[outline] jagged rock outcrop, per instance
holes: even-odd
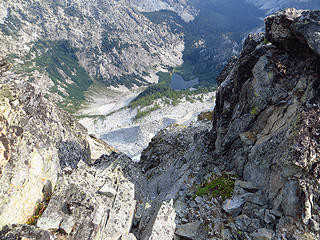
[[[23,237],[30,239],[134,239],[151,239],[172,239],[176,229],[176,211],[173,202],[182,186],[196,180],[192,176],[196,171],[192,169],[195,165],[201,165],[205,156],[201,153],[205,150],[199,147],[195,150],[195,143],[201,140],[200,136],[209,131],[209,122],[196,124],[192,130],[176,124],[164,130],[152,142],[156,143],[163,138],[161,146],[151,144],[146,151],[144,160],[141,164],[135,163],[124,154],[114,152],[110,153],[113,149],[105,144],[105,154],[97,159],[91,153],[101,149],[103,144],[92,136],[87,136],[84,128],[75,122],[64,112],[58,109],[41,96],[30,84],[22,83],[18,84],[10,83],[1,87],[9,86],[10,93],[2,94],[1,109],[6,109],[3,119],[15,119],[15,125],[10,121],[2,125],[4,137],[0,139],[4,145],[8,142],[11,144],[2,155],[3,162],[1,176],[1,186],[9,186],[3,189],[1,207],[1,225],[0,238],[9,240]],[[14,141],[17,137],[14,132],[10,130],[15,127],[21,129],[19,139]],[[14,179],[24,179],[22,187],[16,188]],[[149,165],[156,157],[160,160],[159,164]],[[39,206],[44,207],[44,211],[40,213],[36,210]],[[60,144],[60,142],[71,142],[71,138],[73,144]],[[36,228],[23,224],[36,224]],[[30,156],[23,153],[33,152]],[[171,147],[167,155],[163,154]],[[21,121],[19,116],[25,116]],[[197,167],[199,173],[201,168]]]
[[[198,139],[208,130],[208,123],[198,123],[193,126],[187,127],[178,124],[174,124],[160,131],[152,140],[147,148],[142,152],[140,164],[142,169],[149,181],[149,199],[166,200],[174,199],[182,186],[190,175],[195,172],[194,168],[197,164],[201,164],[200,158],[205,163],[206,154],[205,153],[205,145],[201,146],[202,139]]]
[[[12,142],[11,155],[3,166],[1,185],[4,177],[8,175],[7,170],[11,165],[18,166],[12,174],[13,178],[25,177],[25,185],[34,184],[34,188],[30,195],[17,199],[12,195],[4,193],[2,199],[7,200],[24,209],[29,214],[24,215],[7,206],[5,202],[1,202],[1,223],[3,228],[0,233],[1,239],[14,239],[23,237],[30,239],[130,239],[171,239],[175,236],[177,215],[174,200],[179,196],[188,192],[187,184],[191,187],[196,180],[196,175],[201,177],[201,166],[206,158],[211,159],[210,155],[205,153],[205,145],[201,144],[203,134],[208,132],[210,123],[196,123],[191,129],[175,124],[160,132],[145,151],[142,163],[135,163],[124,154],[114,152],[110,154],[113,149],[105,147],[105,154],[97,159],[91,153],[101,149],[103,144],[92,136],[87,136],[84,128],[75,122],[65,113],[59,110],[42,97],[40,93],[35,94],[36,90],[29,84],[9,84],[11,93],[15,92],[14,98],[19,99],[20,94],[31,100],[20,102],[15,105],[23,109],[28,109],[29,105],[33,106],[32,116],[25,116],[32,119],[41,119],[45,122],[35,122],[30,120],[29,124],[19,126],[19,120],[15,122],[23,131],[20,142],[28,141],[28,130],[33,129],[34,138],[39,139],[29,143],[29,148],[23,145]],[[37,174],[29,174],[29,167],[22,168],[25,164],[19,161],[29,160],[27,156],[21,158],[14,152],[18,149],[22,152],[30,148],[39,151],[37,166],[31,164],[31,168],[38,168]],[[3,97],[1,104],[10,112],[12,119],[19,113],[18,109],[8,108],[13,100],[8,94]],[[59,141],[66,140],[70,137],[76,143],[59,149]],[[45,206],[45,210],[41,213],[34,211],[39,206]],[[52,129],[53,132],[46,132],[46,139],[41,135],[45,129]],[[46,181],[41,178],[52,172],[52,177]],[[8,131],[4,137],[12,138],[12,131]],[[36,224],[36,228],[23,224],[27,222]],[[47,113],[49,107],[52,117],[44,118]],[[37,144],[41,144],[41,150],[37,149]],[[24,190],[19,190],[16,194],[24,193]],[[8,186],[12,183],[8,176]],[[6,128],[12,127],[11,121]],[[22,188],[29,192],[31,188]],[[75,144],[82,146],[75,149]],[[47,158],[40,160],[45,156],[51,156]],[[24,204],[29,200],[31,204]],[[17,215],[11,217],[12,212]],[[19,92],[24,88],[23,94]],[[45,139],[47,146],[43,143]]]
[[[38,227],[45,230],[58,231],[62,232],[60,238],[70,239],[118,239],[125,236],[130,233],[131,228],[135,212],[137,201],[143,199],[143,192],[146,181],[140,170],[135,165],[126,155],[114,153],[108,156],[104,155],[91,165],[80,163],[76,171],[66,170],[60,180],[52,196],[49,204],[46,210],[37,223]]]
[[[41,96],[42,95],[28,83],[14,83],[2,85],[0,89],[0,97],[1,105],[0,109],[1,123],[1,163],[0,168],[1,196],[0,227],[12,222],[19,223],[25,223],[32,214],[32,210],[38,201],[42,199],[43,195],[42,191],[45,185],[49,184],[54,188],[61,169],[66,167],[75,168],[78,161],[82,160],[87,162],[90,158],[90,152],[87,143],[84,138],[86,133],[86,129],[71,119],[69,115],[61,111]]]
[[[0,232],[1,239],[4,240],[9,240],[26,239],[47,240],[54,240],[56,239],[53,233],[43,230],[37,228],[33,226],[27,225],[21,225],[19,226],[15,226],[12,228],[8,227],[10,226],[5,226]]]
[[[60,178],[62,172],[66,169],[72,170],[76,169],[79,162],[82,161],[89,164],[97,151],[103,150],[104,153],[110,153],[114,150],[108,145],[88,136],[85,128],[79,124],[68,114],[61,110],[44,98],[40,92],[28,83],[12,82],[0,85],[0,125],[1,133],[0,142],[1,146],[0,157],[0,183],[1,187],[0,214],[0,227],[12,223],[18,224],[26,222],[33,214],[34,209],[38,203],[51,196],[52,192]],[[91,143],[92,154],[89,146],[89,142]],[[91,138],[88,143],[87,139]]]
[[[216,162],[225,165],[226,169],[234,169],[238,175],[247,181],[251,182],[260,189],[261,199],[265,199],[265,204],[251,204],[244,207],[241,214],[247,218],[246,222],[260,218],[260,226],[275,232],[271,235],[265,230],[260,230],[256,233],[251,233],[252,239],[278,239],[282,236],[295,239],[319,239],[319,216],[317,212],[319,205],[319,177],[318,170],[319,160],[319,106],[319,82],[320,72],[319,39],[318,34],[320,30],[319,17],[320,11],[298,11],[294,9],[287,9],[266,18],[266,36],[249,36],[245,43],[244,51],[237,61],[232,61],[220,79],[221,83],[217,95],[212,134],[212,143],[218,157]],[[258,211],[264,212],[277,211],[277,214],[262,221]],[[265,235],[265,238],[258,238],[256,234]]]
[[[63,170],[58,180],[47,207],[43,214],[38,220],[36,224],[37,228],[33,228],[27,225],[9,226],[5,226],[0,233],[1,239],[18,239],[22,237],[33,239],[50,239],[67,239],[132,239],[136,239],[130,232],[135,212],[137,200],[141,198],[146,181],[139,170],[132,161],[126,155],[113,152],[111,155],[104,155],[92,164],[88,164],[80,161],[76,169],[67,168]]]

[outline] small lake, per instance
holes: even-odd
[[[199,84],[199,82],[198,78],[189,81],[185,81],[181,75],[174,73],[172,76],[171,82],[170,85],[171,89],[176,90],[185,90],[198,84]]]

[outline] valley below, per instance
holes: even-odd
[[[196,121],[198,116],[201,112],[212,111],[214,107],[215,97],[215,91],[211,92],[192,95],[192,97],[184,97],[175,105],[167,104],[161,99],[156,100],[159,108],[138,119],[135,119],[138,111],[127,106],[140,93],[139,89],[133,91],[123,88],[123,89],[99,91],[95,93],[90,93],[89,103],[80,110],[77,114],[80,123],[84,125],[88,130],[89,134],[93,134],[97,137],[102,139],[120,151],[125,153],[135,161],[139,161],[142,150],[147,147],[152,138],[162,129],[173,124],[177,124],[187,126]]]

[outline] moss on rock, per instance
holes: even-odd
[[[212,198],[215,198],[220,197],[224,200],[231,197],[234,191],[235,180],[235,176],[233,175],[223,174],[225,175],[223,175],[219,177],[214,177],[210,180],[204,183],[198,188],[196,192],[196,196],[202,196],[207,195]]]

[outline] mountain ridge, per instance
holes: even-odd
[[[24,74],[27,80],[41,86],[43,91],[54,98],[57,102],[61,102],[70,109],[74,108],[79,100],[72,97],[84,99],[83,93],[95,80],[110,86],[116,86],[125,85],[129,88],[141,85],[147,85],[158,80],[155,73],[164,67],[177,65],[182,63],[182,51],[184,47],[181,35],[172,33],[165,25],[155,25],[138,12],[127,6],[115,1],[21,1],[17,0],[8,2],[2,2],[0,6],[1,12],[0,28],[1,40],[0,53],[13,63],[13,71]],[[75,80],[73,75],[83,75],[84,70],[87,74],[86,79]],[[45,66],[40,64],[48,62]]]

